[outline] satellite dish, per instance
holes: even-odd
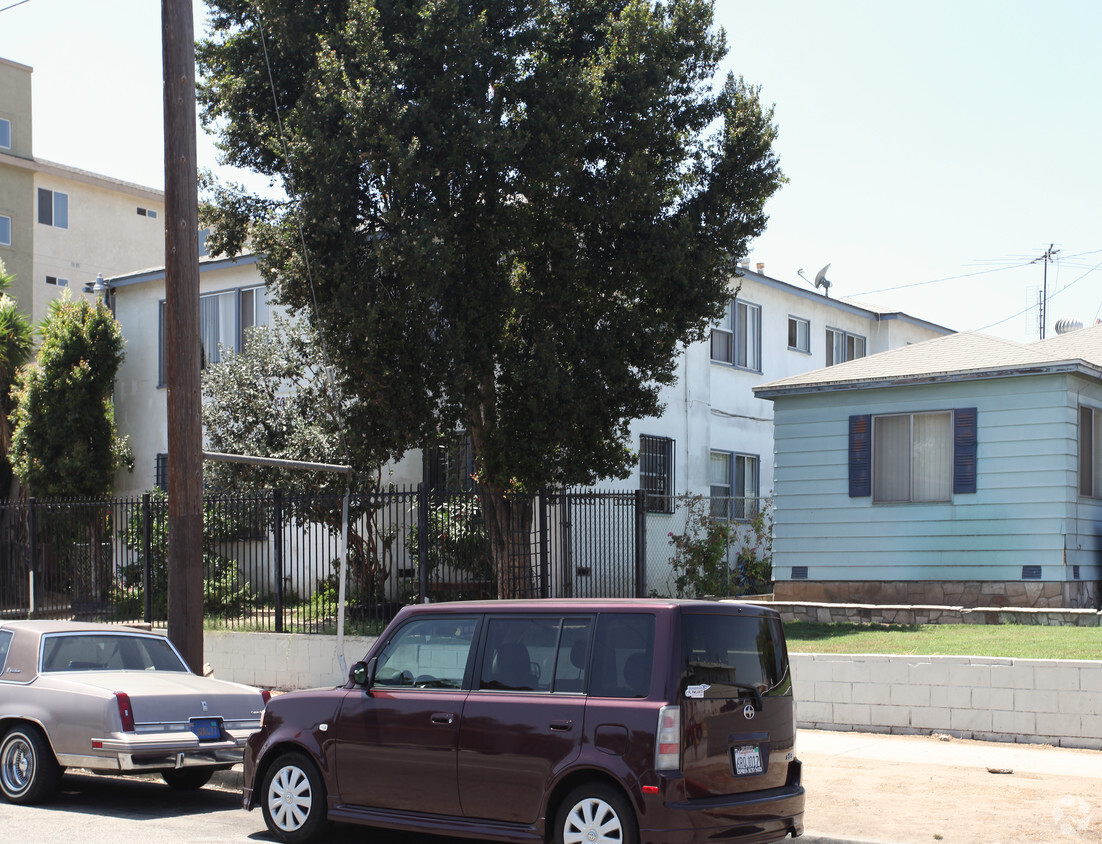
[[[823,287],[824,291],[824,295],[829,296],[829,290],[831,286],[831,282],[825,278],[826,273],[830,266],[828,262],[816,275],[814,282],[814,287],[817,288]]]

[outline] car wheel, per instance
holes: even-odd
[[[262,802],[264,818],[269,830],[283,841],[295,844],[308,841],[317,834],[325,823],[327,811],[325,787],[318,769],[310,759],[301,753],[293,752],[280,755],[268,769],[262,789]]]
[[[22,804],[36,803],[49,796],[56,790],[63,770],[59,765],[42,731],[33,725],[18,725],[8,731],[0,744],[0,789],[10,802]]]
[[[555,824],[555,844],[637,844],[638,836],[635,814],[625,797],[616,789],[602,783],[589,783],[575,788],[564,799],[557,814]]]
[[[194,790],[202,787],[213,777],[214,769],[203,767],[184,768],[169,770],[161,772],[161,776],[171,788],[181,790]]]

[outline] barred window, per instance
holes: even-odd
[[[165,453],[158,453],[155,458],[155,478],[154,483],[156,488],[167,491],[168,485],[168,455]]]
[[[640,435],[640,487],[645,493],[645,509],[649,512],[673,513],[673,439],[646,435]]]

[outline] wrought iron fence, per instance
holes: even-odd
[[[623,597],[642,594],[641,495],[629,492],[566,492],[494,497],[469,492],[441,495],[422,487],[351,495],[344,610],[349,631],[377,628],[403,605],[414,602],[481,598],[579,596]],[[163,494],[148,494],[139,499],[102,501],[35,501],[0,504],[0,615],[7,617],[53,617],[164,624],[172,597],[168,587],[168,511]],[[335,632],[340,589],[343,498],[334,496],[291,496],[278,491],[252,495],[210,495],[205,498],[202,558],[206,624],[270,631]]]
[[[345,595],[346,632],[371,632],[409,602],[507,597],[619,597],[677,594],[674,537],[699,528],[688,523],[687,496],[676,496],[670,513],[648,512],[643,491],[558,491],[528,496],[490,497],[474,492],[439,494],[423,486],[353,495],[350,499]],[[164,494],[148,494],[139,499],[99,501],[34,501],[0,504],[0,617],[51,617],[165,624],[172,596],[168,582],[168,510]],[[336,496],[297,496],[271,491],[247,495],[208,495],[205,499],[202,555],[204,612],[207,625],[278,632],[336,632],[340,590],[343,498]],[[759,513],[758,500],[708,500],[706,513]]]

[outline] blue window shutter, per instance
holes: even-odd
[[[871,495],[871,414],[849,416],[849,497],[867,497]]]
[[[954,460],[953,487],[954,493],[975,493],[977,489],[977,408],[961,408],[954,411]]]

